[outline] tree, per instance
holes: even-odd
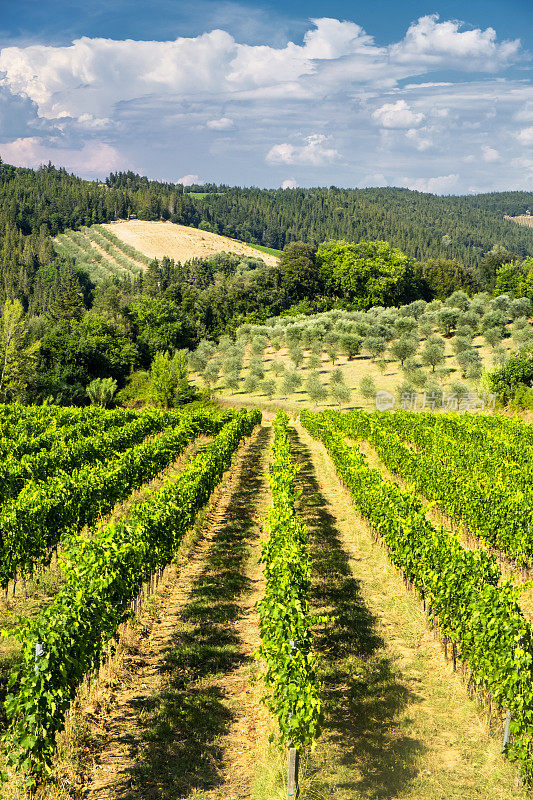
[[[415,354],[418,348],[418,342],[412,338],[407,336],[403,336],[394,342],[393,342],[390,348],[390,353],[394,359],[399,361],[403,367],[404,361]]]
[[[386,341],[382,338],[377,337],[373,336],[368,336],[363,340],[362,345],[363,349],[368,353],[373,360],[383,353],[386,348]]]
[[[313,298],[323,292],[323,283],[319,268],[316,262],[316,249],[312,246],[303,242],[291,242],[285,246],[279,262],[280,281],[285,295],[287,306],[307,298]]]
[[[106,407],[110,404],[117,390],[117,381],[112,378],[98,378],[94,380],[87,386],[86,391],[91,404]]]
[[[348,360],[353,360],[354,357],[359,354],[363,339],[356,334],[348,333],[340,336],[340,345]]]
[[[273,397],[276,392],[276,382],[272,379],[265,379],[262,383],[261,387],[264,394],[270,399]]]
[[[339,405],[349,402],[351,398],[351,391],[349,387],[343,382],[335,382],[330,385],[330,393],[333,399],[337,401]]]
[[[497,394],[503,402],[508,402],[512,398],[519,387],[524,386],[529,387],[533,386],[533,358],[531,354],[525,354],[509,358],[507,362],[502,366],[489,373],[487,377],[491,391]]]
[[[30,370],[34,367],[40,346],[39,342],[30,343],[22,306],[19,300],[6,301],[0,325],[0,398],[17,397],[24,387]]]
[[[434,372],[436,367],[444,362],[445,358],[445,345],[443,339],[438,336],[431,336],[426,342],[421,354],[421,358],[424,365],[432,367],[432,372]]]
[[[243,384],[243,389],[245,393],[250,394],[255,392],[257,388],[258,382],[257,378],[254,374],[250,373],[245,377]]]
[[[300,366],[304,358],[304,354],[302,348],[297,344],[292,344],[289,349],[289,356],[297,369]]]
[[[211,359],[208,363],[204,370],[203,374],[203,378],[204,382],[209,389],[218,381],[220,372],[220,362],[216,359]]]
[[[295,371],[286,373],[283,379],[282,386],[282,390],[285,395],[292,394],[301,384],[302,380],[300,375]]]
[[[316,405],[327,398],[328,392],[327,387],[321,383],[318,373],[314,371],[310,373],[310,374],[305,384],[305,389],[310,398]]]
[[[460,314],[459,309],[457,308],[444,306],[437,314],[437,322],[439,329],[443,335],[450,336],[452,331],[457,324]]]
[[[150,376],[152,397],[158,406],[165,408],[169,408],[191,399],[191,392],[188,382],[187,355],[185,351],[177,351],[171,359],[169,352],[159,352],[155,354],[150,370]]]
[[[463,377],[467,378],[476,379],[481,376],[482,367],[480,355],[476,349],[473,348],[463,351],[456,356],[456,359],[461,368]]]
[[[238,390],[240,381],[240,375],[239,371],[232,371],[226,374],[226,385],[228,389],[230,389],[233,394]]]
[[[331,241],[322,245],[317,252],[317,260],[326,288],[340,297],[348,299],[361,309],[367,309],[373,306],[389,306],[407,303],[424,295],[422,285],[414,276],[413,263],[403,252],[390,246],[388,242],[378,241],[356,243],[343,241]]]
[[[374,381],[370,375],[364,375],[361,380],[359,386],[360,392],[365,399],[370,399],[376,396],[376,386]]]

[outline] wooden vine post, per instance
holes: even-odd
[[[287,795],[288,800],[294,800],[298,795],[299,759],[299,751],[293,746],[292,737],[289,742],[288,757]],[[292,657],[298,649],[298,644],[293,640],[290,641],[291,653]],[[291,709],[288,720],[289,726],[289,733],[291,728],[291,722],[293,714],[293,710]]]

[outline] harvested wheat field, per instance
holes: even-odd
[[[109,223],[101,226],[108,229],[124,242],[151,258],[161,258],[167,256],[183,263],[192,258],[204,258],[222,252],[227,252],[259,258],[269,265],[275,265],[279,259],[273,256],[259,251],[248,245],[233,239],[182,225],[160,221],[129,220]]]

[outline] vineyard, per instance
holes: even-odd
[[[114,800],[125,797],[271,800],[280,797],[401,798],[526,797],[533,782],[533,630],[527,601],[533,558],[529,533],[532,511],[530,426],[508,417],[407,412],[303,411],[296,421],[280,410],[272,422],[257,412],[212,408],[130,411],[9,405],[0,407],[2,582],[0,673],[3,779],[7,798]]]

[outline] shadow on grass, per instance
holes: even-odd
[[[349,798],[363,797],[378,800],[397,797],[417,774],[417,758],[424,750],[423,743],[404,734],[399,721],[399,714],[416,699],[403,683],[401,676],[384,653],[382,640],[376,631],[376,620],[364,602],[359,581],[353,576],[348,555],[343,548],[335,520],[319,487],[309,452],[295,433],[291,439],[293,455],[300,468],[298,483],[302,492],[298,510],[309,530],[309,547],[313,572],[312,607],[314,613],[333,615],[337,620],[315,631],[315,648],[321,656],[322,697],[324,712],[325,769],[311,760],[310,768],[317,773],[312,783],[326,796]],[[334,757],[337,766],[330,764]]]
[[[131,789],[120,796],[122,800],[172,800],[200,795],[219,786],[221,781],[220,765],[223,757],[222,737],[226,734],[234,717],[221,686],[216,684],[216,677],[237,670],[246,660],[235,626],[240,610],[240,599],[251,590],[250,581],[244,574],[250,543],[257,535],[254,511],[262,480],[262,462],[269,433],[268,428],[263,428],[256,439],[250,443],[244,455],[238,485],[231,497],[224,520],[219,526],[208,552],[202,573],[192,588],[187,602],[183,607],[174,640],[166,655],[165,669],[168,681],[165,691],[143,703],[136,711],[144,720],[144,735],[137,764],[131,772]]]

